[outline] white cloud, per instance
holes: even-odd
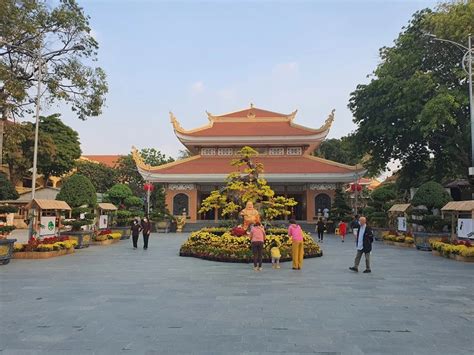
[[[235,91],[232,89],[223,89],[218,91],[217,90],[217,95],[220,99],[227,100],[231,100],[235,98]]]
[[[274,75],[279,75],[279,76],[283,75],[285,76],[298,74],[299,70],[299,66],[297,62],[293,61],[294,62],[281,63],[274,66],[272,71]]]
[[[194,82],[191,86],[191,91],[193,94],[197,94],[202,93],[205,89],[204,83],[201,81],[196,81],[198,82]]]

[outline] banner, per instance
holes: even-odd
[[[40,223],[41,224],[40,231],[40,236],[51,236],[56,234],[56,217],[54,216],[41,216]]]
[[[407,228],[406,217],[398,217],[398,230],[401,231],[407,231]]]
[[[99,229],[106,229],[108,226],[108,215],[100,215],[99,222]]]
[[[459,218],[461,219],[458,219],[457,230],[457,236],[460,238],[470,238],[474,239],[473,231],[474,227],[474,224],[472,219],[471,218],[467,218],[463,219]]]

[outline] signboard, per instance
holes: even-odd
[[[474,225],[473,219],[469,218],[460,218],[459,220],[458,218],[457,231],[457,236],[460,238],[468,238],[473,237]]]
[[[401,231],[407,231],[407,228],[406,217],[398,217],[398,230]]]
[[[100,215],[99,222],[99,229],[106,229],[108,226],[108,215]]]
[[[55,235],[56,233],[56,217],[54,216],[41,216],[40,223],[41,224],[40,229],[40,236],[48,236]]]

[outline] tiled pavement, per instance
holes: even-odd
[[[374,245],[372,274],[352,273],[348,269],[354,258],[353,242],[342,243],[332,236],[325,237],[324,257],[306,260],[302,271],[292,271],[290,263],[284,263],[280,271],[267,267],[260,273],[255,273],[248,264],[226,264],[176,256],[180,246],[187,236],[183,234],[153,234],[148,251],[133,250],[129,241],[105,247],[91,247],[72,255],[46,260],[14,260],[8,265],[0,267],[0,354],[169,354],[192,353],[207,354],[246,353],[391,354],[474,354],[474,265],[449,260],[413,249],[400,249],[378,243]]]

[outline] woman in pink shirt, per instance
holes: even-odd
[[[302,268],[304,255],[303,232],[301,228],[294,219],[290,219],[290,225],[288,229],[288,235],[292,241],[292,261],[294,270],[299,270]]]
[[[265,239],[265,231],[263,227],[260,222],[256,222],[251,228],[250,233],[251,243],[253,256],[254,268],[255,271],[262,271],[263,247]]]

